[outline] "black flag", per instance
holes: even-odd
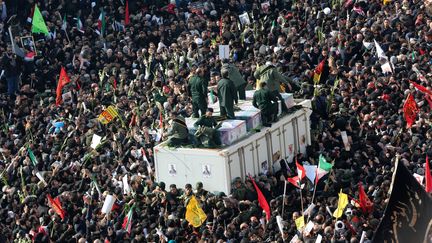
[[[403,164],[402,162],[396,162],[396,170],[393,175],[391,195],[383,217],[375,234],[373,242],[398,242],[402,243],[409,242],[429,242],[432,224],[432,200],[422,187]]]

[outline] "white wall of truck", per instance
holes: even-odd
[[[231,191],[231,184],[233,179],[237,177],[245,179],[248,174],[255,175],[263,173],[266,168],[270,171],[273,170],[274,159],[279,152],[281,158],[285,158],[290,162],[296,153],[305,153],[307,145],[311,144],[310,129],[311,100],[295,100],[297,105],[304,107],[281,118],[269,128],[263,127],[260,131],[242,139],[230,146],[220,149],[176,148],[169,148],[162,143],[154,148],[156,177],[157,181],[164,181],[167,185],[175,184],[179,187],[184,187],[185,184],[190,183],[194,187],[196,182],[202,182],[205,189],[212,192],[219,191],[229,194]],[[205,166],[210,170],[210,174],[202,173]],[[174,168],[175,174],[171,169]]]

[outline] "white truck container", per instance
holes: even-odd
[[[227,194],[231,193],[231,184],[234,178],[238,177],[245,179],[248,174],[256,175],[273,170],[274,163],[277,162],[279,157],[291,161],[296,153],[306,153],[306,146],[311,143],[310,132],[310,128],[311,100],[295,100],[296,105],[301,105],[302,108],[281,118],[270,127],[263,127],[259,132],[253,133],[227,147],[219,149],[181,148],[171,148],[162,143],[154,148],[155,168],[157,181],[164,181],[167,185],[175,184],[179,187],[184,187],[188,182],[194,186],[196,182],[202,182],[205,189],[212,192],[219,191]]]

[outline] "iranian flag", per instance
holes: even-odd
[[[132,220],[133,210],[134,206],[132,206],[129,211],[127,215],[124,218],[122,226],[122,229],[126,230],[128,234],[130,234],[132,226]]]
[[[101,12],[98,19],[98,34],[103,36],[105,32],[106,23],[105,19],[105,15],[104,11],[101,11]]]
[[[324,157],[325,156],[320,155],[319,157],[319,161],[318,166],[316,173],[316,179],[315,183],[316,183],[324,176],[329,173],[333,165],[330,163],[328,163]]]
[[[61,28],[64,32],[65,31],[67,30],[67,24],[66,15],[64,15],[64,16]]]
[[[77,17],[77,22],[76,26],[77,30],[81,32],[82,33],[84,33],[84,29],[83,24],[79,17]]]

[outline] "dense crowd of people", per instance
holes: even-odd
[[[297,234],[297,242],[314,242],[320,234],[325,242],[359,242],[363,232],[367,232],[363,242],[370,242],[386,206],[395,157],[399,157],[411,172],[423,176],[426,155],[430,153],[430,112],[432,107],[423,93],[415,90],[409,80],[430,88],[432,77],[432,2],[419,0],[349,0],[345,1],[275,0],[199,0],[154,1],[72,0],[68,1],[0,0],[0,50],[1,56],[0,109],[0,171],[2,188],[0,203],[0,242],[289,242]],[[298,154],[297,159],[300,163],[316,164],[320,154],[333,163],[333,170],[316,186],[315,207],[306,217],[314,223],[308,233],[297,231],[295,221],[312,201],[314,185],[305,179],[306,188],[301,191],[289,183],[283,198],[285,179],[296,175],[295,163],[281,161],[281,170],[254,178],[271,207],[271,220],[266,220],[257,200],[257,194],[250,180],[234,180],[231,195],[205,191],[206,184],[169,185],[155,180],[152,149],[158,141],[159,128],[165,128],[162,139],[166,139],[170,118],[177,116],[189,117],[193,115],[192,102],[188,89],[189,78],[199,69],[201,77],[211,86],[217,85],[222,65],[218,50],[220,44],[230,45],[230,62],[237,67],[247,82],[246,89],[256,89],[255,71],[262,65],[273,65],[292,84],[285,87],[286,91],[295,93],[295,97],[313,99],[311,122],[312,143],[305,154]],[[199,228],[193,228],[185,219],[186,204],[194,194],[208,218]],[[410,92],[419,106],[419,114],[413,126],[407,130],[402,110],[403,103]],[[31,17],[36,3],[49,29],[49,35],[31,33]],[[338,221],[328,213],[336,209],[340,190],[350,196],[350,206]],[[364,212],[357,207],[358,185],[361,181],[373,205],[373,212]],[[71,80],[63,89],[63,101],[56,107],[56,87],[61,66],[65,68]],[[114,105],[122,117],[104,126],[96,119],[108,105]],[[100,211],[108,193],[116,198],[112,211],[106,214]],[[57,200],[65,212],[63,219],[56,213],[48,199],[48,194]],[[391,70],[383,68],[383,59],[379,58],[374,41],[382,48]],[[130,233],[122,227],[123,220],[133,207]],[[103,137],[103,143],[95,149],[89,147],[94,133]],[[323,61],[319,82],[314,82],[316,67]],[[347,131],[349,146],[345,146],[340,131]],[[283,218],[283,227],[279,229],[276,219],[277,214]],[[104,30],[100,29],[98,20],[104,12]],[[124,195],[124,175],[131,189]],[[24,59],[16,54],[17,47],[25,51]],[[20,37],[34,36],[30,42],[21,42]],[[238,16],[248,12],[248,20]],[[11,33],[16,44],[11,43]]]

